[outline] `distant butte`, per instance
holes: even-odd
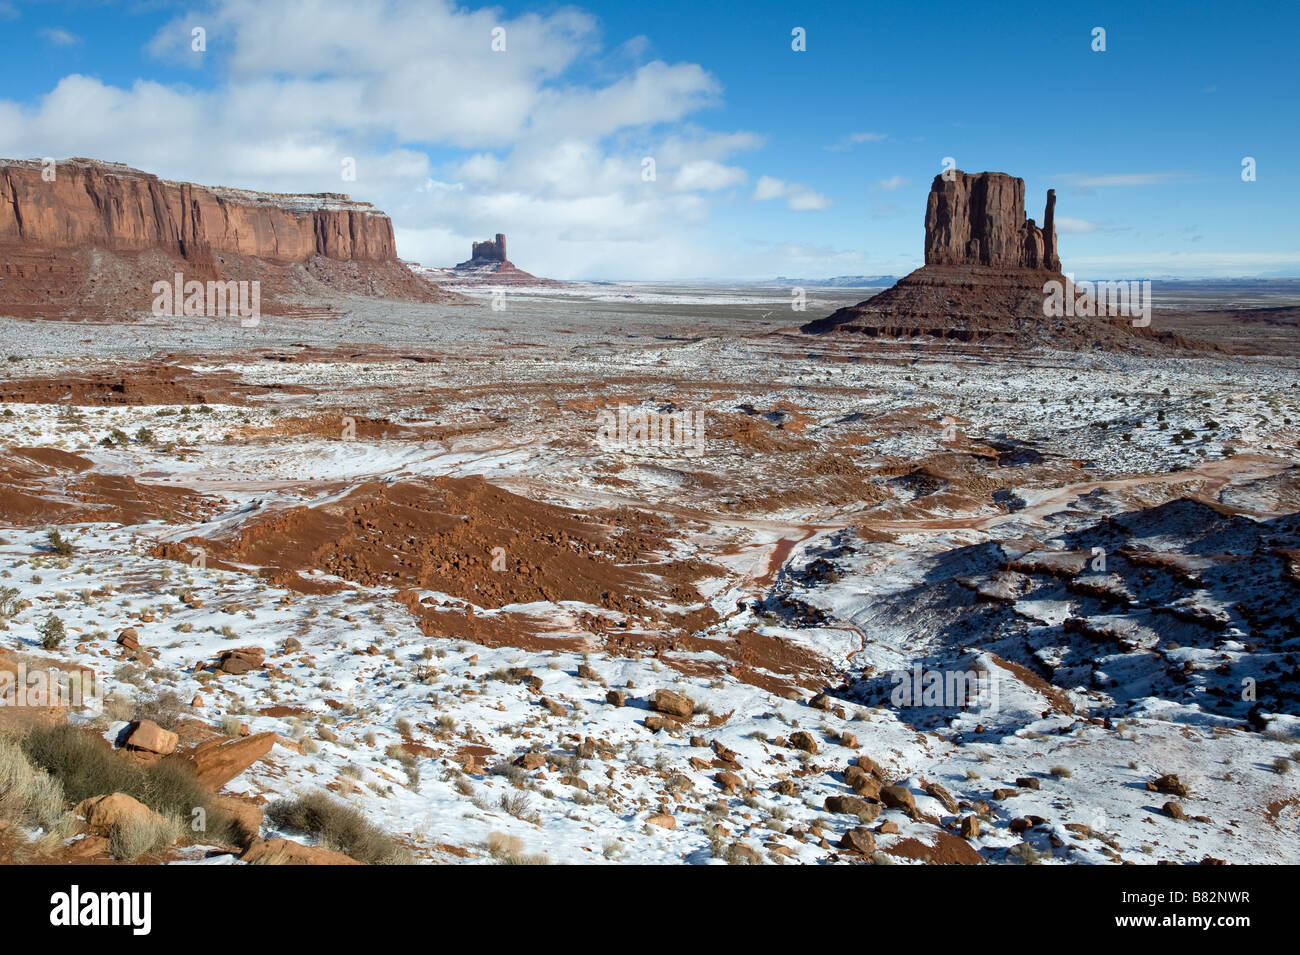
[[[1049,318],[1044,315],[1045,284],[1054,281],[1064,284],[1055,230],[1055,190],[1048,190],[1042,227],[1024,214],[1025,185],[1022,179],[998,172],[965,173],[957,170],[934,177],[928,199],[925,220],[924,265],[872,298],[801,326],[801,331],[811,334],[833,332],[894,339],[931,338],[965,342],[997,341],[1048,344],[1059,348],[1124,347],[1158,336],[1148,329],[1130,327],[1128,320],[1112,321],[1102,318]]]
[[[471,249],[471,258],[454,266],[451,272],[454,278],[469,282],[488,284],[525,285],[557,285],[562,283],[537,277],[516,267],[508,258],[505,234],[498,233],[493,240],[474,242]]]

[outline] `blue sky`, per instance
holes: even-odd
[[[203,4],[0,1],[0,157],[85,156],[123,161],[170,178],[280,191],[346,191],[392,214],[404,258],[446,265],[468,256],[468,241],[505,231],[518,266],[561,278],[756,278],[905,272],[920,264],[924,198],[944,156],[966,171],[999,170],[1026,178],[1029,213],[1039,219],[1046,188],[1056,187],[1064,265],[1080,276],[1300,275],[1297,178],[1300,8],[1293,4],[1064,4],[941,5],[628,3],[455,5],[407,0],[378,3],[229,0]],[[190,50],[193,27],[206,29],[206,51]],[[1257,180],[1242,182],[1242,159],[1256,159]],[[355,159],[356,181],[340,181],[342,159]],[[806,51],[791,50],[792,28],[806,30]],[[1106,29],[1106,52],[1092,50],[1094,26]],[[490,49],[495,26],[505,28],[506,51]],[[655,181],[641,177],[646,157],[655,158]]]

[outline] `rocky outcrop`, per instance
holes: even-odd
[[[36,160],[0,160],[0,316],[73,318],[133,317],[151,310],[153,283],[181,273],[187,281],[258,280],[262,285],[261,306],[269,314],[291,314],[285,300],[331,291],[427,300],[445,297],[398,261],[391,219],[370,205],[341,194],[275,194],[165,180],[122,164],[74,158],[48,167]]]
[[[506,264],[508,260],[506,252],[506,238],[504,234],[497,233],[494,240],[473,243],[471,259],[459,264],[454,268],[461,269]]]
[[[347,261],[398,262],[391,220],[368,203],[357,202],[342,194],[281,195],[168,181],[122,164],[75,159],[54,165],[52,181],[48,181],[40,162],[0,160],[0,241],[52,249],[90,247],[113,251],[162,250],[189,262],[206,263],[216,254],[228,253],[280,263],[303,263],[315,256]]]
[[[970,174],[955,171],[952,180],[936,175],[929,194],[925,223],[925,264],[953,266],[969,265],[1009,269],[1044,269],[1059,272],[1061,265],[1057,254],[1054,227],[1055,190],[1048,190],[1043,228],[1024,215],[1025,186],[1023,180],[1006,174],[989,172]]]
[[[925,265],[874,297],[801,326],[802,333],[851,333],[870,338],[1004,344],[1013,347],[1037,345],[1059,348],[1146,349],[1154,338],[1176,343],[1176,337],[1133,326],[1127,318],[1049,316],[1046,303],[1048,283],[1057,282],[1063,290],[1074,286],[1062,273],[1055,229],[1055,191],[1048,190],[1042,227],[1024,216],[1024,180],[996,172],[969,174],[953,170],[950,180],[936,175],[929,194],[925,220]]]
[[[215,792],[240,775],[256,762],[269,754],[278,738],[274,732],[265,732],[229,742],[214,738],[199,745],[186,758],[189,765],[201,785]]]
[[[450,281],[471,284],[509,285],[559,285],[553,280],[539,278],[516,267],[507,257],[506,235],[498,233],[493,240],[472,243],[471,258],[454,266],[447,277]]]

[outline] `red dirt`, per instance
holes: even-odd
[[[0,523],[18,526],[36,526],[48,524],[103,522],[133,524],[151,520],[201,519],[210,514],[215,506],[211,500],[193,492],[178,488],[141,485],[129,476],[88,473],[94,463],[84,457],[54,448],[20,448],[9,451],[9,463],[0,467]]]
[[[487,608],[537,601],[579,601],[626,613],[656,616],[652,608],[657,599],[696,604],[702,601],[688,581],[708,573],[708,566],[696,561],[662,561],[658,553],[667,526],[657,517],[620,510],[590,515],[535,502],[490,485],[480,475],[464,478],[440,477],[426,482],[362,483],[338,501],[314,507],[295,507],[249,523],[230,538],[165,544],[156,549],[156,556],[185,559],[193,542],[206,548],[209,565],[228,566],[232,562],[257,566],[277,585],[302,589],[301,571],[319,570],[367,586],[396,586],[440,591]]]

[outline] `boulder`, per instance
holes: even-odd
[[[239,857],[241,861],[251,864],[268,865],[359,865],[363,864],[343,854],[319,847],[311,847],[283,838],[255,839]]]
[[[818,753],[818,745],[814,737],[806,731],[796,731],[789,736],[789,747],[804,751],[814,755]]]
[[[158,813],[129,795],[120,792],[112,794],[88,798],[77,805],[73,810],[74,814],[85,819],[87,833],[106,837],[111,836],[113,830],[122,825],[145,824],[161,824],[163,820]]]
[[[848,795],[831,795],[825,801],[825,807],[827,811],[836,813],[853,815],[865,822],[871,822],[878,818],[882,810],[881,804],[869,802],[859,797]]]
[[[665,689],[660,689],[655,691],[650,698],[649,705],[652,710],[680,719],[689,719],[693,716],[695,703],[688,695]]]
[[[265,732],[241,739],[229,741],[213,739],[199,745],[186,757],[201,785],[215,793],[270,752],[278,737],[274,732]]]
[[[216,669],[221,672],[233,675],[241,675],[262,666],[265,658],[265,651],[259,647],[246,647],[222,652],[219,657]]]
[[[876,845],[874,836],[869,830],[863,827],[855,827],[845,833],[838,844],[840,848],[861,855],[869,856],[875,851]]]
[[[523,754],[514,760],[514,765],[521,767],[528,771],[532,771],[540,768],[546,765],[547,759],[547,754],[540,752],[529,752]]]
[[[886,807],[900,809],[910,816],[915,817],[917,812],[913,795],[905,786],[895,784],[883,787],[880,796],[881,801]]]
[[[165,756],[174,752],[179,740],[178,734],[160,727],[154,721],[145,719],[132,724],[124,745]]]
[[[959,810],[957,802],[943,786],[935,782],[922,780],[922,791],[938,800],[948,812],[955,815]]]

